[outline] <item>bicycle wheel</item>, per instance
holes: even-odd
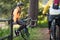
[[[59,27],[60,26],[56,25],[56,40],[59,40],[59,35],[60,37],[59,32]]]
[[[50,31],[51,29],[50,36],[50,40],[56,40],[56,29],[55,20],[53,20],[51,24],[51,26]]]
[[[56,20],[56,40],[60,40],[60,18],[59,16]]]

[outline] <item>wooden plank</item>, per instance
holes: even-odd
[[[5,22],[11,20],[9,19],[0,19],[0,22]]]

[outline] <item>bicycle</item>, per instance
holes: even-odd
[[[20,36],[21,35],[24,40],[28,40],[30,34],[28,30],[28,26],[30,26],[31,19],[27,17],[24,18],[20,20],[23,20],[23,23],[24,21],[27,26],[26,28],[22,29],[19,35]],[[14,36],[13,34],[13,38],[15,38],[19,36]],[[11,19],[10,21],[9,19],[8,24],[12,24],[10,23]],[[17,23],[12,23],[15,24]]]
[[[21,35],[24,39],[25,40],[30,40],[28,38],[30,34],[28,31],[28,27],[29,27],[31,22],[31,18],[26,17],[22,19],[26,24],[27,26],[26,30],[25,28],[21,31]]]
[[[60,20],[60,15],[54,15],[55,17],[52,22],[51,25],[50,31],[51,29],[50,36],[50,40],[60,40],[60,22],[59,24]]]

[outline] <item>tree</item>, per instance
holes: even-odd
[[[30,3],[29,12],[30,10],[29,14],[32,20],[31,21],[31,26],[37,26],[35,25],[37,21],[38,9],[38,0],[31,0],[29,1]]]

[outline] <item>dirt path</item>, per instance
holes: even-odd
[[[38,31],[40,32],[42,36],[41,40],[49,40],[48,28],[42,28]]]

